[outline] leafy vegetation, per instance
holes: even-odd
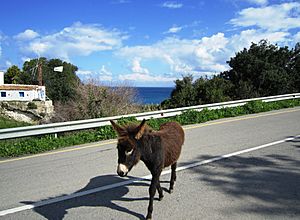
[[[17,66],[10,67],[5,74],[5,83],[32,84],[38,84],[37,64],[42,65],[44,82],[47,89],[47,96],[54,101],[56,114],[54,121],[66,121],[140,112],[144,110],[155,110],[163,108],[172,108],[241,99],[289,93],[300,92],[300,43],[296,44],[295,48],[279,47],[264,40],[257,44],[252,43],[249,49],[245,49],[239,52],[227,62],[231,69],[209,78],[205,76],[195,80],[191,74],[175,81],[176,87],[172,92],[171,98],[162,102],[160,106],[152,105],[140,107],[135,104],[135,92],[128,87],[107,87],[91,82],[83,84],[76,75],[77,67],[71,64],[58,59],[47,60],[46,58],[35,59],[25,62],[21,71]],[[0,141],[0,157],[10,157],[43,152],[63,147],[98,141],[117,137],[110,126],[105,126],[87,131],[61,133],[57,139],[52,135],[30,138]],[[148,125],[155,129],[159,129],[160,125],[169,121],[176,121],[183,125],[199,123],[226,117],[231,117],[289,107],[300,106],[300,99],[266,103],[260,101],[250,102],[243,106],[213,110],[204,109],[200,111],[187,111],[180,115],[175,117],[148,120]],[[12,121],[0,116],[0,128],[24,126],[29,124]],[[138,121],[134,118],[121,118],[118,123],[125,124]],[[64,72],[54,72],[55,66],[63,66]],[[36,107],[30,104],[32,109]]]
[[[239,52],[227,62],[231,69],[214,76],[212,78],[206,77],[202,77],[194,81],[193,76],[189,75],[180,80],[175,81],[176,86],[171,95],[171,98],[161,103],[164,108],[172,108],[225,101],[284,94],[289,93],[300,92],[300,43],[296,44],[295,48],[290,49],[287,47],[280,47],[270,44],[263,39],[259,44],[252,43],[249,49],[245,49]]]
[[[98,128],[85,131],[75,132],[69,132],[59,135],[57,139],[52,135],[48,135],[39,137],[11,140],[0,141],[0,157],[13,157],[22,155],[39,153],[64,147],[103,140],[114,138],[117,136],[111,126],[103,126]],[[267,103],[260,101],[256,101],[250,102],[242,106],[212,110],[204,109],[200,112],[192,110],[184,112],[180,115],[168,118],[154,119],[147,120],[147,124],[154,129],[158,130],[161,124],[170,121],[176,121],[183,125],[199,123],[217,119],[261,112],[290,107],[300,106],[300,99],[293,100],[287,100]],[[136,118],[132,117],[128,118],[123,118],[117,121],[122,125],[137,122]]]
[[[59,59],[52,59],[48,60],[45,58],[41,58],[39,59],[33,59],[29,61],[24,62],[22,70],[21,70],[16,66],[14,65],[8,68],[4,76],[5,83],[10,84],[28,84],[33,85],[38,84],[38,73],[37,66],[40,64],[42,68],[43,78],[43,83],[47,89],[47,95],[51,100],[56,101],[60,101],[64,102],[75,99],[77,97],[76,90],[77,86],[80,81],[75,72],[79,69],[71,63],[64,62]],[[55,72],[53,68],[58,66],[63,66],[63,72]]]
[[[51,120],[51,122],[56,122],[95,118],[132,113],[141,111],[142,107],[136,104],[136,90],[125,85],[122,85],[115,87],[102,86],[100,82],[88,80],[88,82],[84,83],[77,77],[76,72],[78,68],[72,64],[63,61],[59,59],[52,59],[48,60],[42,57],[38,59],[34,59],[24,62],[22,70],[15,66],[8,68],[5,74],[5,83],[10,84],[38,84],[38,65],[42,66],[43,83],[46,87],[46,94],[54,103],[54,107],[56,115]],[[63,72],[55,72],[53,68],[58,66],[63,66]]]
[[[13,120],[3,116],[0,116],[0,129],[7,128],[19,127],[31,125],[31,124],[25,122],[21,122]]]
[[[37,105],[35,103],[31,102],[30,101],[27,105],[29,109],[37,109]]]
[[[88,82],[90,83],[82,84],[78,85],[76,89],[78,96],[76,100],[71,100],[64,103],[62,102],[56,102],[55,105],[56,117],[52,118],[52,122],[63,121],[71,121],[76,120],[96,118],[112,116],[117,115],[122,115],[139,112],[141,111],[141,107],[135,103],[136,94],[134,89],[126,86],[113,87],[101,86],[94,82]]]

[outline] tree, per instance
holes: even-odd
[[[283,94],[289,93],[300,92],[300,43],[297,43],[292,50],[287,47],[281,47],[269,43],[265,40],[261,40],[258,44],[252,43],[249,49],[245,48],[227,61],[231,69],[223,72],[211,78],[202,77],[193,82],[193,77],[190,75],[180,80],[175,81],[176,86],[171,95],[171,98],[162,103],[163,108],[170,108],[209,103],[220,102],[238,99],[242,99]]]
[[[59,59],[52,59],[47,63],[47,67],[45,71],[43,71],[44,75],[45,85],[47,89],[47,93],[50,99],[57,101],[60,101],[65,102],[70,100],[74,100],[77,96],[77,94],[76,89],[81,82],[75,72],[79,69],[77,67],[70,63],[64,62]],[[61,72],[56,72],[54,71],[54,67],[58,67],[56,66],[63,66],[63,71]]]
[[[19,82],[19,78],[21,74],[21,70],[15,65],[11,66],[11,67],[7,69],[6,73],[4,75],[4,82],[7,84],[18,84]]]
[[[234,84],[233,98],[235,99],[248,98],[281,94],[287,93],[291,91],[292,81],[291,79],[289,66],[291,59],[292,52],[286,47],[279,47],[276,45],[269,44],[266,40],[261,40],[258,44],[252,43],[249,49],[245,49],[237,53],[235,57],[232,58],[227,62],[231,68],[231,70],[221,73],[221,77],[230,81]]]
[[[196,92],[193,86],[193,76],[191,75],[187,75],[189,76],[184,76],[182,80],[179,80],[179,79],[175,81],[176,86],[174,90],[172,91],[170,100],[167,100],[162,103],[163,106],[166,107],[170,108],[188,106],[193,105],[197,103],[196,96]]]
[[[224,79],[219,76],[213,76],[211,79],[202,77],[196,80],[194,84],[194,88],[196,92],[196,99],[198,100],[198,104],[204,104],[209,103],[222,102],[231,100],[230,95],[231,90],[233,85],[232,84],[229,80]]]
[[[20,84],[38,85],[38,65],[39,63],[42,67],[43,73],[47,67],[47,59],[43,57],[42,57],[38,59],[33,59],[24,62],[22,70],[23,70],[21,75],[20,78]]]
[[[79,69],[71,63],[64,62],[59,59],[54,59],[48,60],[45,58],[40,58],[38,59],[33,59],[24,63],[22,76],[20,77],[21,83],[26,84],[38,84],[38,73],[37,67],[39,63],[42,67],[43,83],[46,87],[46,93],[49,98],[54,101],[58,101],[65,102],[75,99],[77,95],[76,91],[76,87],[81,83],[79,78],[77,77],[76,72]],[[63,66],[63,72],[55,72],[53,68],[58,66]]]
[[[300,92],[300,42],[296,44],[294,49],[292,51],[292,56],[289,68],[290,68],[291,72],[292,84],[292,91],[290,92]]]

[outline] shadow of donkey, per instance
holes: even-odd
[[[97,192],[82,196],[60,201],[61,202],[51,202],[52,201],[68,195],[64,195],[48,199],[41,201],[23,201],[22,204],[35,204],[50,201],[50,202],[50,204],[42,206],[36,207],[33,210],[43,216],[47,219],[52,220],[59,220],[63,219],[70,209],[74,208],[87,206],[90,207],[105,207],[135,216],[139,219],[144,219],[143,215],[130,210],[124,207],[117,205],[112,201],[127,201],[148,200],[148,198],[123,198],[129,191],[125,184],[118,187],[113,190],[108,190],[102,191],[100,196]],[[70,195],[76,194],[111,184],[124,182],[124,180],[114,175],[105,175],[92,178],[87,185],[83,188]],[[141,186],[150,186],[147,184],[139,181],[138,183],[133,182],[127,185]],[[132,179],[132,177],[128,177]]]

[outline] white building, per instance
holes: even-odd
[[[27,101],[38,100],[45,101],[46,99],[45,86],[31,85],[11,84],[4,84],[4,72],[0,70],[0,101]]]

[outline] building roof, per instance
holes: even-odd
[[[44,87],[45,86],[32,85],[28,85],[12,84],[2,84],[4,85],[0,85],[0,90],[28,90],[26,91],[36,90],[40,88],[40,87]]]

